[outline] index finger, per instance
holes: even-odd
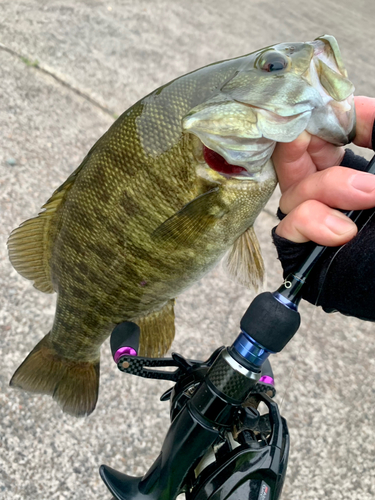
[[[359,96],[354,98],[356,111],[356,119],[357,123],[356,128],[356,135],[353,141],[357,146],[374,149],[375,145],[375,130],[373,130],[375,118],[375,98],[372,98],[364,96]]]
[[[273,159],[279,182],[281,192],[283,192],[306,177],[318,171],[337,164],[340,164],[344,154],[344,149],[331,144],[304,131],[299,137],[290,143],[278,143],[273,154]]]

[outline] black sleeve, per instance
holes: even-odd
[[[304,288],[303,298],[313,304],[321,306],[327,312],[339,311],[343,314],[357,317],[364,320],[375,321],[375,209],[370,209],[363,212],[362,219],[366,221],[365,225],[353,240],[341,247],[328,248],[311,272]],[[284,277],[298,268],[313,248],[314,243],[310,242],[300,244],[292,242],[277,235],[274,228],[271,233],[284,271]],[[354,154],[351,150],[347,150],[340,165],[362,171],[369,165],[367,160]],[[375,122],[374,124],[372,138],[373,149],[375,149]],[[278,216],[281,220],[285,215],[279,210]]]

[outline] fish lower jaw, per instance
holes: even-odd
[[[242,185],[247,185],[250,183],[257,184],[261,184],[268,181],[273,180],[276,182],[277,179],[272,158],[267,158],[265,162],[255,171],[251,172],[246,172],[242,175],[239,174],[235,175],[219,174],[227,179],[227,181],[234,183],[239,186]]]
[[[273,171],[273,164],[271,158],[275,148],[277,142],[273,142],[268,148],[263,151],[263,153],[258,155],[254,158],[253,156],[249,157],[248,162],[241,162],[240,166],[245,170],[242,172],[237,174],[229,175],[230,178],[245,181],[262,182],[264,175],[265,166],[271,164]],[[267,179],[269,176],[267,173]]]
[[[251,163],[247,165],[243,163],[241,166],[233,165],[237,172],[227,172],[214,170],[210,166],[206,164],[201,171],[204,170],[206,174],[202,177],[208,178],[215,181],[220,183],[220,179],[243,181],[259,182],[259,179],[262,175],[262,171],[266,163],[271,159],[268,157],[260,163],[255,166]],[[241,169],[241,171],[237,170]]]
[[[249,151],[245,149],[224,148],[220,144],[213,149],[201,143],[202,149],[202,153],[195,157],[199,165],[198,170],[200,171],[199,175],[215,183],[220,183],[224,179],[228,180],[233,179],[250,181],[249,180],[256,181],[258,176],[262,169],[264,164],[268,161],[274,151],[275,143],[268,140],[266,145],[255,145],[254,149]]]
[[[235,174],[231,175],[231,174],[220,173],[220,175],[221,175],[227,179],[232,179],[243,180],[248,181],[255,180],[256,174],[254,173],[250,173],[246,171],[242,175],[240,174]]]

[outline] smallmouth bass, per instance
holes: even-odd
[[[227,253],[227,264],[232,274],[244,284],[255,285],[261,278],[264,267],[252,225],[274,190],[277,181],[271,158],[276,142],[291,142],[304,130],[338,145],[349,142],[354,129],[353,85],[348,79],[336,40],[326,35],[308,43],[284,43],[268,47],[248,55],[210,65],[183,76],[159,88],[125,111],[91,149],[81,164],[53,194],[38,216],[25,222],[11,233],[8,243],[10,260],[20,274],[33,281],[36,288],[47,293],[58,292],[55,320],[51,330],[37,345],[13,375],[11,384],[31,392],[50,394],[66,412],[79,416],[91,413],[95,407],[98,394],[100,346],[118,323],[131,319],[141,327],[141,355],[160,356],[169,348],[174,336],[174,299],[185,289],[203,276]]]

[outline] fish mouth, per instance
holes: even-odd
[[[304,130],[336,145],[343,145],[348,143],[355,133],[354,86],[348,79],[337,43],[333,37],[326,35],[311,42],[290,44],[285,43],[264,49],[248,56],[248,62],[241,67],[234,77],[206,101],[192,109],[183,119],[183,127],[184,131],[196,136],[202,144],[203,151],[202,156],[207,166],[226,177],[258,181],[263,167],[271,157],[277,142],[293,142]],[[268,73],[264,63],[270,64],[276,61],[276,65],[285,62],[278,74]],[[212,151],[222,158],[220,161],[208,151]]]
[[[236,163],[230,163],[226,160],[225,156],[212,149],[210,149],[202,143],[202,152],[201,157],[203,157],[205,164],[211,169],[228,179],[235,179],[243,181],[245,180],[250,181],[261,181],[260,177],[263,169],[262,168],[272,155],[276,143],[271,142],[271,145],[266,145],[261,154],[264,158],[261,162],[261,166],[257,167],[252,166],[251,171],[249,168],[249,157],[244,156],[239,160],[232,160]]]
[[[270,176],[267,168],[267,176],[264,175],[264,166],[270,159],[277,143],[262,137],[257,140],[242,139],[235,136],[226,136],[225,140],[221,141],[213,134],[201,134],[195,131],[194,132],[188,131],[189,139],[193,156],[200,166],[199,171],[201,176],[205,177],[209,180],[215,182],[219,181],[223,177],[229,180],[233,180],[257,182],[261,182]]]
[[[306,130],[310,133],[337,145],[344,145],[350,142],[355,134],[355,118],[354,95],[355,87],[347,77],[347,72],[342,60],[341,55],[336,39],[328,35],[324,35],[311,42],[314,52],[309,69],[303,76],[308,83],[318,92],[323,105],[314,110],[309,124]]]
[[[224,142],[218,143],[215,136],[201,138],[197,135],[200,140],[201,148],[201,152],[199,156],[209,168],[227,178],[235,178],[241,180],[250,180],[257,181],[263,166],[271,157],[276,146],[276,142],[263,138],[256,140],[240,140],[236,137],[226,137]]]
[[[202,114],[189,116],[184,119],[183,125],[186,132],[190,133],[194,143],[195,157],[201,164],[205,163],[208,167],[226,178],[259,182],[263,180],[262,170],[264,166],[270,159],[278,142],[282,142],[286,133],[290,138],[296,126],[296,122],[300,123],[299,130],[292,138],[297,137],[307,125],[311,112],[307,111],[291,116],[281,116],[271,111],[247,104],[234,101],[227,105],[226,111],[230,111],[233,115],[242,116],[244,122],[240,126],[241,130],[231,128],[227,129],[221,128],[219,135],[216,125],[220,128],[220,120],[212,122],[212,126],[208,125],[202,118]],[[256,122],[256,128],[252,127],[252,121]],[[273,133],[268,134],[271,128]]]
[[[184,120],[184,129],[190,133],[195,145],[195,158],[202,164],[226,178],[244,181],[263,182],[263,168],[270,160],[276,146],[277,142],[292,142],[307,126],[311,116],[311,111],[307,110],[295,115],[285,116],[279,115],[270,110],[234,101],[230,104],[231,112],[244,115],[247,119],[256,117],[257,131],[252,130],[250,134],[246,132],[242,134],[229,131],[218,136],[216,130],[208,131],[204,121],[193,116]]]

